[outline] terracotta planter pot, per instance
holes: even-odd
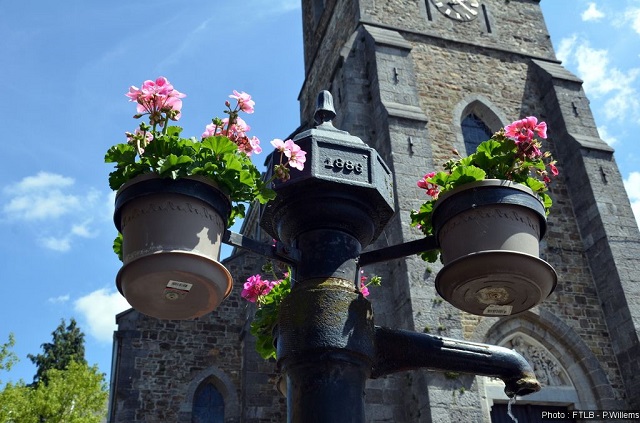
[[[508,181],[485,180],[463,186],[442,196],[435,205],[433,216],[433,224],[440,246],[444,267],[436,277],[436,288],[441,296],[459,309],[476,315],[495,316],[516,314],[532,308],[548,297],[555,287],[558,278],[553,268],[539,257],[539,242],[546,230],[546,220],[543,205],[539,199],[528,187]]]
[[[214,310],[231,291],[232,279],[227,269],[218,262],[222,238],[231,207],[229,199],[205,178],[161,179],[154,175],[144,175],[128,182],[117,192],[114,219],[116,226],[123,236],[123,265],[116,278],[117,288],[135,309],[149,316],[166,319],[188,319],[201,316]]]

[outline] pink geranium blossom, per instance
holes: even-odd
[[[271,144],[276,150],[277,151],[281,153],[284,153],[285,149],[285,143],[283,140],[279,139],[273,139],[271,142]]]
[[[537,117],[530,116],[514,122],[504,128],[506,136],[515,140],[523,142],[523,141],[527,142],[532,140],[535,133],[542,139],[547,139],[547,126],[545,122],[538,123]]]
[[[360,293],[365,297],[369,296],[370,293],[367,286],[363,283],[361,281],[360,288]]]
[[[145,80],[140,89],[132,85],[126,95],[129,99],[138,103],[137,107],[138,117],[149,113],[152,125],[159,124],[161,127],[167,119],[178,121],[181,115],[182,99],[187,96],[174,89],[168,80],[164,77],[159,77],[155,81]]]
[[[239,110],[244,112],[250,114],[254,112],[254,108],[255,102],[251,99],[251,95],[244,92],[239,92],[233,89],[233,94],[228,97],[236,99]]]
[[[287,166],[300,170],[304,170],[304,164],[306,161],[306,152],[301,149],[293,140],[289,139],[285,141],[278,139],[273,139],[270,144],[281,154],[280,163],[276,165],[274,172],[275,176],[283,182],[289,179],[289,171]],[[282,156],[284,156],[288,159],[286,163],[282,163]]]
[[[240,296],[250,302],[254,302],[254,303],[260,299],[260,297],[267,295],[271,290],[279,281],[274,281],[262,280],[260,274],[256,275],[250,276],[244,284],[243,289]]]
[[[206,125],[205,130],[201,136],[203,139],[206,138],[213,136],[219,135],[220,131],[220,127],[213,123],[209,123],[211,124]]]
[[[510,125],[505,126],[504,130],[505,136],[514,140],[518,149],[517,153],[519,157],[531,159],[537,159],[541,157],[543,153],[540,149],[540,144],[535,138],[536,135],[545,140],[547,136],[547,126],[545,122],[538,123],[537,117],[530,116],[514,122]]]
[[[430,182],[428,180],[436,175],[436,172],[432,172],[425,174],[423,178],[416,183],[419,188],[425,189],[427,194],[433,198],[437,198],[439,194],[439,189],[438,185]]]
[[[260,140],[256,137],[254,136],[248,140],[251,147],[251,153],[255,153],[258,154],[262,152],[262,149],[260,145]]]
[[[289,164],[290,166],[299,170],[303,170],[306,159],[306,152],[304,151],[290,139],[285,142],[285,150],[284,154],[289,158]]]

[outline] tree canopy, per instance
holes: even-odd
[[[108,392],[104,374],[100,372],[97,366],[89,366],[84,358],[84,336],[73,319],[67,327],[63,321],[53,333],[53,343],[42,344],[43,354],[27,355],[39,368],[32,384],[27,385],[21,380],[15,383],[0,384],[0,422],[5,423],[100,423],[106,415]],[[10,334],[8,342],[0,345],[0,372],[10,370],[17,358],[11,349],[15,344],[14,336]]]
[[[58,327],[52,333],[52,342],[42,344],[43,353],[35,355],[29,354],[28,357],[37,367],[36,374],[32,383],[36,384],[41,381],[46,384],[48,380],[47,372],[52,369],[61,370],[65,370],[73,360],[74,362],[86,364],[84,342],[84,335],[77,325],[75,319],[71,318],[70,322],[67,326],[63,318]]]

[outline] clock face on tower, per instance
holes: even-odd
[[[478,14],[479,2],[476,0],[432,0],[432,2],[439,11],[449,18],[459,21],[470,21],[476,18]]]

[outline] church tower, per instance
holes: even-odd
[[[561,174],[552,184],[551,195],[555,202],[548,220],[549,229],[542,247],[542,257],[556,269],[560,278],[555,292],[537,308],[522,314],[503,318],[471,316],[448,305],[437,296],[433,284],[437,266],[425,273],[425,264],[416,256],[387,263],[367,272],[383,276],[383,287],[372,292],[376,325],[398,327],[515,348],[533,363],[538,377],[547,386],[539,393],[521,399],[520,403],[547,404],[572,409],[640,408],[640,341],[640,273],[634,263],[640,252],[640,236],[610,147],[600,139],[580,79],[562,67],[555,55],[538,0],[469,0],[453,2],[441,0],[359,0],[303,0],[303,26],[306,78],[300,94],[302,121],[312,116],[316,92],[327,88],[333,93],[337,116],[333,123],[375,147],[390,167],[394,176],[397,213],[377,242],[376,248],[410,241],[419,235],[410,225],[409,212],[426,199],[415,183],[427,172],[442,169],[442,164],[453,156],[451,150],[472,153],[477,144],[508,123],[526,116],[536,116],[550,125],[547,146],[558,161]],[[507,398],[495,394],[495,382],[483,378],[418,372],[406,375],[403,381],[372,381],[370,389],[392,398],[392,392],[404,391],[397,406],[408,414],[402,421],[486,421],[494,404],[500,405]]]
[[[540,392],[518,399],[516,409],[523,421],[540,421],[540,410],[640,409],[640,270],[636,264],[640,251],[640,236],[611,148],[600,139],[580,79],[562,67],[556,56],[537,0],[302,0],[305,81],[300,92],[301,130],[311,127],[317,93],[327,88],[333,94],[336,111],[335,126],[358,137],[377,150],[393,172],[396,214],[371,249],[416,240],[421,234],[410,226],[409,212],[426,199],[415,183],[427,172],[439,170],[455,149],[468,153],[502,126],[526,116],[535,116],[549,124],[546,146],[558,161],[559,175],[552,183],[550,194],[554,201],[540,255],[559,273],[554,293],[538,307],[521,314],[499,318],[470,315],[453,308],[439,297],[433,284],[440,265],[428,265],[416,256],[369,266],[365,272],[382,276],[383,286],[371,289],[375,324],[514,348],[530,361],[544,387]],[[131,310],[119,315],[114,354],[109,422],[283,422],[285,400],[276,390],[275,362],[266,362],[257,355],[248,327],[253,312],[239,297],[242,281],[259,270],[265,259],[237,250],[225,263],[236,280],[234,291],[216,312],[194,321],[158,321]],[[477,376],[426,371],[400,373],[367,382],[366,413],[369,422],[504,422],[507,401],[499,381]],[[259,208],[252,208],[243,228],[246,236],[267,241],[258,226]]]

